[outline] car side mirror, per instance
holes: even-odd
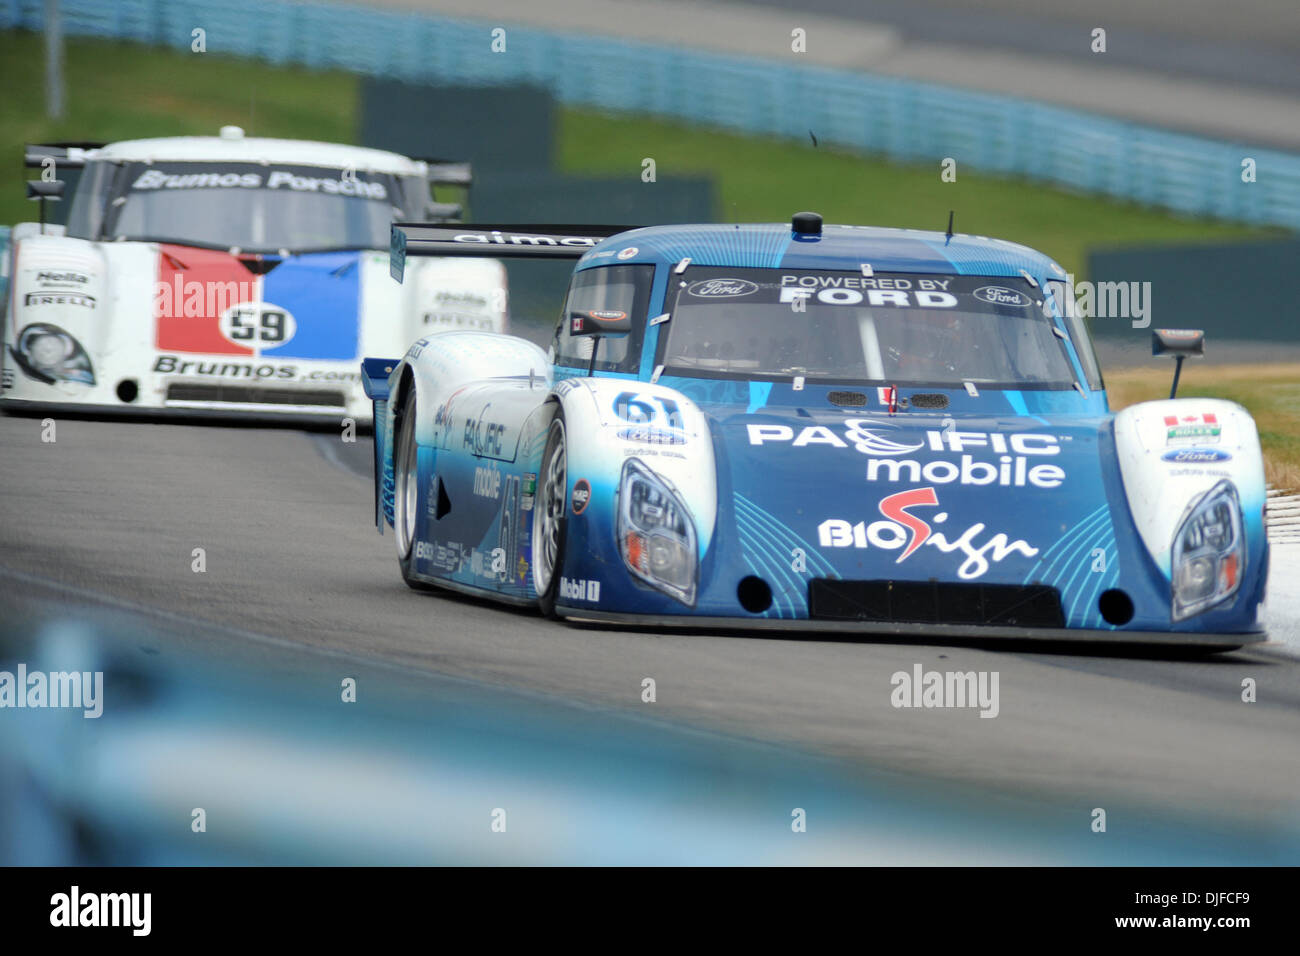
[[[593,310],[570,312],[570,335],[575,336],[625,336],[631,333],[631,319],[627,312],[615,310]]]
[[[429,220],[441,222],[458,222],[463,215],[463,206],[458,203],[431,202],[427,203],[426,214]]]
[[[1175,399],[1183,361],[1189,356],[1204,356],[1204,332],[1200,330],[1172,329],[1157,329],[1152,331],[1152,355],[1173,355],[1176,363],[1170,398]]]
[[[592,310],[570,312],[570,335],[576,337],[593,337],[593,344],[588,376],[593,376],[601,339],[605,337],[621,337],[630,334],[632,328],[630,315],[626,312],[617,310]]]
[[[61,201],[66,183],[61,180],[28,180],[26,184],[26,195],[29,200],[38,200],[40,204],[40,219],[41,233],[44,234],[46,221],[46,203]]]

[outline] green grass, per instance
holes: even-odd
[[[95,40],[69,39],[65,54],[66,109],[63,120],[50,123],[44,114],[42,37],[34,33],[0,32],[0,104],[0,149],[5,150],[0,167],[0,223],[35,219],[35,205],[23,199],[22,179],[35,178],[38,171],[21,169],[20,152],[23,144],[67,140],[111,141],[157,136],[215,134],[222,124],[240,125],[248,134],[347,142],[355,140],[358,91],[356,77],[346,73],[271,67],[237,58],[159,49]]]
[[[830,222],[944,230],[950,208],[955,211],[956,231],[1012,240],[1040,250],[1080,277],[1085,276],[1086,250],[1094,245],[1228,241],[1281,235],[1285,232],[1187,218],[1028,183],[983,176],[958,167],[956,183],[941,183],[939,163],[927,168],[904,166],[811,144],[749,138],[666,122],[568,111],[562,114],[559,138],[560,164],[566,172],[639,176],[643,158],[655,158],[657,175],[710,174],[717,178],[723,208],[720,213],[729,221],[783,221],[800,209],[817,210]]]
[[[931,168],[903,166],[814,145],[739,136],[662,121],[561,108],[555,161],[564,172],[640,178],[642,158],[655,158],[658,175],[707,174],[716,178],[721,202],[720,217],[730,221],[782,221],[798,209],[817,209],[831,222],[943,229],[949,209],[956,209],[956,230],[1010,239],[1044,251],[1082,278],[1088,247],[1101,244],[1201,242],[1259,238],[1281,232],[1185,218],[1031,184],[978,175],[959,167],[957,183],[941,183],[937,163]],[[79,38],[69,39],[66,52],[67,116],[58,123],[46,122],[42,108],[43,44],[39,34],[5,32],[0,41],[0,143],[7,159],[0,166],[0,222],[9,223],[35,218],[34,207],[23,199],[22,178],[17,156],[23,142],[124,139],[163,135],[214,134],[223,123],[243,126],[249,134],[352,142],[358,127],[359,82],[351,74],[275,67],[252,61]]]
[[[1199,396],[1234,401],[1249,409],[1256,422],[1265,459],[1267,480],[1276,488],[1300,490],[1300,366],[1293,363],[1267,363],[1246,365],[1189,366],[1184,375],[1179,397]],[[1124,369],[1106,372],[1106,383],[1112,409],[1117,410],[1137,402],[1168,398],[1167,376],[1153,376],[1148,369]]]

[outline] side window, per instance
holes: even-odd
[[[64,200],[71,199],[67,228],[68,236],[86,239],[97,239],[111,178],[113,173],[118,168],[114,163],[103,161],[91,161],[86,165],[76,183],[75,192]]]
[[[1065,324],[1080,360],[1089,388],[1095,391],[1104,388],[1102,376],[1085,320],[1079,313],[1072,292],[1066,283],[1053,281],[1047,283],[1047,289],[1055,302],[1058,310],[1063,313]]]
[[[429,184],[423,176],[404,176],[394,179],[401,185],[401,203],[394,197],[393,205],[401,207],[400,215],[409,220],[424,220],[427,216],[429,203],[433,200]]]
[[[567,318],[574,311],[612,310],[625,311],[632,317],[632,332],[626,337],[601,339],[598,369],[609,371],[636,372],[638,368],[654,267],[648,264],[603,266],[587,269],[575,274],[571,282],[556,330],[554,342],[555,364],[586,369],[590,361],[593,339],[586,337],[571,337]]]

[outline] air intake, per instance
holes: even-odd
[[[809,583],[809,606],[811,619],[855,622],[969,625],[992,625],[1010,627],[1064,627],[1065,621],[1058,589],[1043,585],[1012,585],[875,580],[853,581],[834,579],[815,579]]]
[[[246,385],[223,384],[217,385],[179,383],[168,386],[167,402],[208,402],[218,404],[257,404],[334,407],[346,407],[344,392],[331,390],[304,390]]]
[[[942,393],[915,393],[910,396],[910,404],[913,408],[934,410],[947,408],[950,403],[948,396]]]
[[[836,405],[846,407],[864,407],[867,403],[867,395],[861,392],[836,390],[829,393],[828,398],[830,402]]]

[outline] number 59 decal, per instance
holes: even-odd
[[[264,347],[276,347],[290,340],[296,331],[296,321],[288,311],[271,304],[257,303],[243,303],[234,306],[224,312],[220,320],[220,331],[223,337],[235,344],[259,351]]]

